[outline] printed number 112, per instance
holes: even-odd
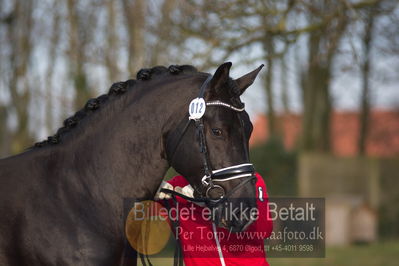
[[[201,113],[203,107],[203,103],[201,103],[195,102],[197,103],[193,103],[191,107],[191,112],[194,113]]]

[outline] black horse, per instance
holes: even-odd
[[[230,63],[223,63],[210,79],[209,74],[199,72],[191,66],[156,67],[139,71],[136,79],[113,84],[108,94],[89,100],[83,109],[64,121],[64,126],[54,135],[21,154],[0,160],[0,265],[121,265],[125,264],[123,255],[124,243],[123,198],[152,199],[170,165],[187,178],[198,193],[202,194],[204,170],[203,152],[200,148],[202,142],[198,142],[197,120],[184,128],[188,119],[188,103],[197,96],[201,87],[207,79],[204,98],[216,104],[209,106],[201,121],[203,136],[206,140],[208,166],[212,169],[220,169],[249,162],[248,153],[248,142],[252,129],[252,125],[239,97],[254,81],[261,67],[236,80],[229,78]],[[248,182],[230,196],[234,198],[253,198],[255,194],[253,182]],[[234,179],[218,183],[227,193],[243,181]],[[242,230],[246,221],[224,221],[224,226]],[[255,202],[250,200],[245,205],[253,206]]]

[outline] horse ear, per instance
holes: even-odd
[[[231,69],[232,63],[230,62],[226,62],[219,66],[212,78],[210,82],[210,90],[216,90],[216,93],[218,89],[219,89],[228,81],[229,77],[230,67]]]
[[[251,85],[252,85],[258,74],[263,67],[264,65],[263,63],[262,65],[258,67],[258,68],[235,80],[239,89],[239,95],[242,95],[247,88]]]

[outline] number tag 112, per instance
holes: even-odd
[[[197,120],[199,119],[205,114],[206,106],[205,100],[202,98],[195,98],[190,102],[189,109],[189,119]]]

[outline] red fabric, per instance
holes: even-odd
[[[225,265],[269,265],[266,260],[266,255],[264,249],[264,239],[270,236],[272,229],[272,222],[268,217],[268,199],[266,187],[262,177],[257,173],[256,191],[257,205],[259,213],[259,217],[245,232],[237,233],[230,232],[223,228],[216,228],[216,230],[219,240]],[[179,215],[179,225],[178,234],[174,233],[179,237],[182,248],[184,261],[186,266],[199,265],[222,265],[222,261],[217,250],[217,242],[214,235],[212,223],[203,218],[203,208],[190,202],[178,197],[178,209],[194,207],[193,216],[185,216],[181,212]],[[183,187],[189,184],[183,176],[177,176],[169,181],[170,185]],[[263,195],[262,200],[258,197],[261,189]],[[169,203],[176,207],[171,200]]]

